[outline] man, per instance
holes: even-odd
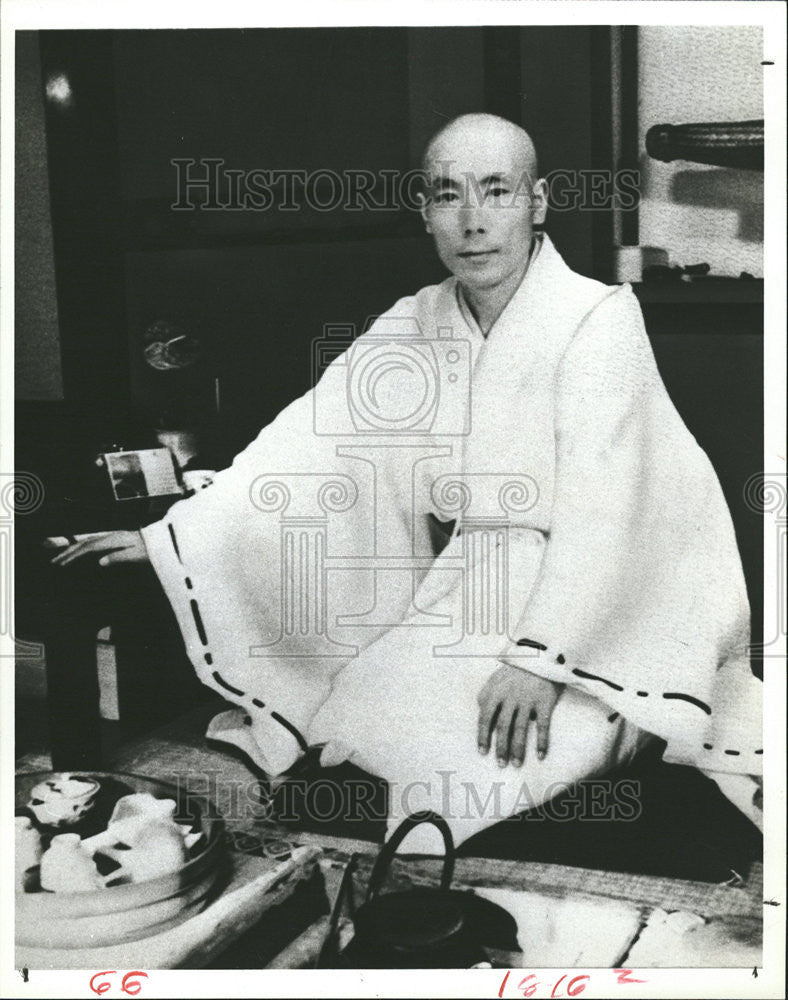
[[[214,720],[209,734],[236,743],[269,773],[281,773],[311,744],[322,744],[324,765],[347,758],[390,783],[390,820],[424,807],[444,813],[458,840],[630,758],[653,733],[667,742],[666,759],[699,766],[757,823],[753,795],[761,763],[759,687],[748,667],[749,609],[729,514],[712,468],[674,409],[660,380],[632,290],[605,286],[570,272],[547,237],[533,231],[546,219],[547,195],[532,142],[523,129],[492,115],[466,115],[448,124],[431,140],[423,161],[428,184],[421,215],[452,278],[401,300],[327,367],[315,389],[286,409],[203,494],[174,506],[165,519],[139,533],[118,533],[73,547],[56,558],[63,565],[94,552],[103,566],[150,558],[178,617],[199,678],[241,707]],[[437,557],[430,543],[435,520],[455,523],[450,540]]]

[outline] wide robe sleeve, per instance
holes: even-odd
[[[172,506],[163,519],[142,529],[149,557],[178,620],[189,657],[201,681],[241,709],[233,737],[222,723],[223,738],[243,748],[269,775],[283,772],[307,747],[305,734],[315,713],[330,694],[335,675],[391,622],[400,622],[413,597],[413,581],[409,573],[387,574],[386,586],[379,586],[369,562],[377,544],[382,552],[410,553],[415,531],[427,532],[426,512],[414,529],[410,478],[402,473],[401,448],[373,447],[376,439],[354,433],[348,385],[349,355],[347,351],[332,360],[316,386],[283,410],[216,478],[209,488]],[[386,336],[410,337],[422,302],[407,298],[394,305],[360,340],[387,348]],[[352,623],[376,606],[380,623]],[[376,520],[378,508],[391,516]],[[342,615],[351,623],[337,627]]]
[[[666,760],[694,764],[716,778],[761,773],[761,685],[749,667],[749,605],[731,518],[713,467],[674,407],[661,380],[634,293],[626,286],[605,298],[583,321],[563,355],[554,384],[556,469],[555,491],[547,544],[538,579],[502,659],[547,678],[572,685],[601,698],[627,718],[667,741]]]

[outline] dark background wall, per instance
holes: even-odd
[[[63,394],[47,165],[43,99],[38,40],[36,33],[25,32],[18,35],[16,95],[16,180],[15,203],[16,229],[15,262],[16,305],[15,318],[15,391],[18,398],[32,400],[59,400]]]
[[[417,165],[426,140],[445,120],[465,111],[491,110],[524,122],[544,144],[546,165],[585,169],[605,156],[595,139],[591,80],[608,89],[602,112],[610,115],[609,81],[594,54],[595,28],[527,29],[459,28],[393,28],[19,33],[18,64],[29,79],[37,73],[35,45],[40,45],[43,79],[64,73],[74,94],[69,105],[45,102],[59,301],[65,399],[91,400],[108,411],[125,402],[145,403],[146,372],[139,362],[139,338],[146,325],[165,314],[173,320],[201,318],[200,330],[215,355],[227,357],[240,341],[239,366],[270,363],[272,319],[287,311],[287,337],[276,335],[277,351],[287,341],[290,354],[319,334],[314,322],[359,321],[388,307],[405,292],[445,276],[413,211],[214,211],[176,212],[176,158],[219,158],[230,169],[406,170]],[[607,220],[575,210],[554,219],[555,235],[570,264],[587,273],[598,273],[590,232]],[[241,262],[260,260],[256,291],[234,292],[236,301],[215,302]],[[202,252],[199,287],[183,277],[183,252]],[[26,345],[38,341],[22,325],[18,333]],[[386,267],[374,275],[367,266],[376,256]],[[330,308],[325,320],[314,306],[322,301]],[[294,379],[291,397],[307,385]],[[554,67],[561,66],[560,87],[556,87]],[[21,385],[20,399],[35,398]],[[287,246],[282,256],[265,250]],[[269,409],[248,416],[264,420]]]

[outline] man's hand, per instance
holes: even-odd
[[[51,561],[52,565],[64,566],[88,556],[99,556],[98,565],[103,566],[121,563],[143,563],[148,561],[148,554],[140,531],[119,530],[79,541],[58,553]]]
[[[477,697],[480,708],[478,730],[478,749],[483,755],[489,752],[493,730],[496,738],[496,754],[499,766],[505,767],[510,759],[515,767],[520,767],[524,760],[527,731],[530,722],[535,721],[537,733],[537,755],[541,761],[546,755],[548,750],[550,720],[556,703],[564,686],[542,678],[524,670],[504,664],[488,680]]]

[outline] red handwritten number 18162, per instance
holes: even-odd
[[[566,973],[553,984],[545,984],[546,989],[551,992],[540,994],[553,1000],[578,997],[585,989],[591,978],[588,974],[576,975],[570,979]],[[518,994],[527,999],[536,996],[538,988],[542,985],[536,978],[535,974],[529,974],[520,980],[516,987]],[[616,984],[621,985],[646,982],[645,980],[633,978],[631,969],[617,969],[612,970],[617,977]],[[499,1000],[503,1000],[508,981],[512,970],[508,970],[503,978],[498,994]],[[514,980],[510,986],[510,992],[514,989]]]

